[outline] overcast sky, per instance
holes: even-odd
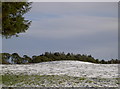
[[[100,59],[105,59],[118,58],[118,9],[117,2],[108,2],[104,3],[96,2],[79,2],[75,3],[71,2],[72,3],[66,2],[61,2],[56,3],[52,2],[51,3],[43,2],[45,3],[39,2],[34,3],[32,4],[32,8],[30,12],[25,15],[26,20],[27,19],[32,20],[32,23],[30,27],[26,33],[22,33],[19,37],[13,37],[10,39],[3,39],[3,52],[7,52],[12,53],[16,52],[22,55],[26,54],[30,56],[35,55],[39,55],[47,51],[48,52],[62,52],[69,53],[67,52],[74,53],[86,54],[90,54],[94,57]]]

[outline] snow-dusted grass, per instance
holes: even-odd
[[[106,78],[108,79],[102,78],[89,78],[79,77],[75,77],[64,75],[60,76],[62,75],[14,75],[6,74],[8,75],[3,75],[3,87],[7,87],[5,86],[10,87],[12,86],[17,87],[115,87],[119,86],[117,84],[117,80],[113,78],[114,79]]]
[[[22,65],[24,64],[18,65],[19,64],[14,65],[0,65],[1,66],[2,66],[2,72],[1,74],[7,73],[18,74],[26,74],[30,75],[34,74],[41,75],[65,75],[79,77],[91,77],[95,78],[93,77],[109,78],[117,78],[118,76],[118,64],[95,64],[86,62],[76,61],[55,61],[51,62],[46,62],[34,64],[28,64]]]
[[[25,64],[17,65],[19,64],[11,65],[0,65],[1,68],[2,66],[2,70],[1,74],[2,74],[4,79],[2,80],[9,78],[10,82],[11,81],[12,85],[9,84],[11,83],[6,81],[5,80],[3,84],[7,86],[11,86],[13,85],[16,86],[36,86],[44,86],[49,87],[53,86],[60,87],[60,86],[65,87],[84,87],[88,86],[89,87],[93,86],[98,87],[117,87],[118,85],[118,80],[117,82],[118,76],[118,64],[96,64],[87,62],[75,61],[55,61],[51,62],[47,62],[32,64]],[[20,81],[14,83],[14,78],[16,81],[19,80],[20,80]],[[25,79],[23,80],[20,79]],[[84,80],[79,80],[82,79]],[[44,82],[41,82],[42,81]]]

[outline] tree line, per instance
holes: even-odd
[[[26,56],[28,55],[23,55],[22,57],[17,53],[11,53],[13,54],[5,53],[0,53],[1,57],[0,59],[2,60],[0,62],[3,64],[23,64],[38,63],[42,62],[55,61],[68,60],[72,60],[79,61],[88,62],[102,64],[119,64],[120,62],[120,60],[116,59],[106,60],[102,60],[96,59],[90,55],[81,54],[77,54],[69,53],[65,54],[64,52],[60,53],[62,52],[55,52],[53,53],[49,52],[45,52],[45,53],[38,56],[34,55],[32,57]]]

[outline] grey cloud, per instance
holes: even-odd
[[[102,32],[108,31],[108,33],[111,32],[117,31],[117,18],[105,17],[100,17],[84,16],[75,16],[77,17],[71,16],[67,16],[63,18],[56,18],[52,19],[50,18],[44,19],[40,21],[33,21],[32,27],[29,29],[34,29],[34,32],[33,30],[29,30],[28,33],[28,35],[30,35],[34,37],[34,36],[37,37],[59,38],[66,38],[80,36],[80,35],[82,36],[93,35],[97,33]]]
[[[34,12],[31,14],[37,15],[38,13],[41,14],[52,14],[61,15],[59,14],[64,15],[71,15],[69,14],[74,15],[72,14],[76,15],[80,15],[78,14],[85,15],[91,15],[95,16],[96,15],[100,15],[104,14],[103,16],[110,14],[108,15],[113,16],[117,16],[117,14],[113,14],[117,12],[118,6],[117,2],[105,2],[107,3],[103,2],[80,2],[76,3],[70,2],[65,3],[67,2],[54,3],[56,2],[51,3],[47,2],[43,3],[45,2],[36,2],[34,3],[33,3],[31,12]],[[112,11],[114,12],[111,12]]]

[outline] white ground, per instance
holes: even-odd
[[[85,62],[77,61],[55,61],[51,62],[46,62],[34,64],[28,64],[22,65],[24,64],[18,65],[19,64],[13,65],[0,65],[0,72],[1,74],[8,73],[19,74],[23,73],[21,74],[25,74],[32,75],[30,74],[45,75],[64,75],[80,77],[88,77],[92,78],[96,77],[105,78],[117,78],[118,76],[118,64],[97,64]]]

